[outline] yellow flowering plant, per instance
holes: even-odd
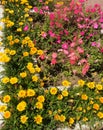
[[[42,11],[48,12],[49,7],[51,11],[55,10],[55,6],[61,6],[67,2],[64,0],[60,1],[52,0],[36,0],[38,1],[30,0],[1,0],[1,2],[4,7],[4,18],[1,19],[2,22],[4,22],[5,26],[2,30],[4,34],[2,41],[2,47],[4,48],[4,52],[0,52],[0,61],[4,70],[0,72],[1,74],[0,89],[1,93],[0,96],[0,100],[3,104],[0,105],[0,112],[3,116],[3,124],[1,130],[55,130],[59,127],[63,127],[67,126],[73,128],[75,125],[77,123],[90,125],[91,129],[97,129],[95,123],[99,122],[100,124],[103,120],[103,79],[100,81],[88,81],[84,79],[80,79],[73,85],[71,80],[67,77],[62,80],[60,78],[59,83],[62,87],[62,90],[56,86],[58,79],[51,77],[47,67],[43,68],[42,67],[38,60],[41,56],[41,60],[44,60],[43,57],[46,52],[40,48],[38,48],[37,41],[42,40],[42,42],[46,43],[45,38],[39,39],[41,35],[46,37],[45,31],[48,25],[43,26],[42,31],[40,28],[45,18],[40,15],[39,13],[43,13]],[[34,9],[34,12],[40,12],[36,15],[35,13],[35,17],[30,13],[31,9]],[[54,59],[56,58],[56,54],[53,54]],[[35,42],[35,36],[38,39]],[[46,38],[51,41],[47,36]],[[55,71],[51,68],[54,73]],[[39,10],[43,8],[44,10]],[[35,26],[33,25],[35,21]],[[76,4],[79,6],[79,3]],[[45,24],[49,22],[47,21]],[[46,73],[43,72],[46,71]]]

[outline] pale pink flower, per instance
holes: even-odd
[[[84,53],[84,49],[80,47],[77,47],[78,53],[83,54]]]
[[[52,55],[53,60],[54,59],[57,58],[57,53],[53,52]]]
[[[70,53],[66,50],[63,50],[64,54],[67,55]]]
[[[85,76],[88,71],[90,67],[89,63],[86,63],[83,67],[82,72],[83,76],[84,74]]]
[[[47,35],[47,33],[45,32],[41,32],[41,36],[45,38]]]
[[[77,42],[72,42],[70,45],[70,47],[75,47],[76,43]]]

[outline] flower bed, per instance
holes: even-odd
[[[19,130],[19,129],[23,130],[27,129],[28,130],[34,129],[39,130],[55,130],[56,128],[65,126],[74,127],[76,123],[84,124],[88,124],[94,129],[96,123],[101,123],[103,118],[103,77],[102,79],[103,72],[102,68],[103,64],[103,13],[99,5],[97,4],[92,8],[87,7],[85,8],[84,4],[85,0],[79,0],[78,2],[70,1],[66,1],[62,2],[49,0],[48,1],[40,0],[34,2],[34,0],[2,0],[2,4],[5,6],[4,13],[4,18],[0,20],[6,24],[3,30],[4,36],[1,45],[4,49],[4,53],[0,52],[0,60],[3,65],[4,71],[0,73],[2,74],[1,83],[1,91],[3,91],[0,98],[4,105],[0,106],[0,111],[3,115],[3,126],[2,130]]]

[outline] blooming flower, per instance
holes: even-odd
[[[42,123],[42,119],[43,119],[41,115],[38,115],[34,117],[34,122],[38,123],[36,124],[41,124]]]
[[[62,85],[66,87],[70,86],[71,84],[69,81],[65,80],[63,82],[62,80]]]
[[[21,72],[20,75],[23,79],[24,78],[27,76],[27,73],[25,72]]]
[[[20,90],[18,93],[18,97],[22,98],[26,97],[26,90]]]
[[[0,112],[4,112],[7,108],[7,106],[5,105],[0,105]]]
[[[17,77],[14,77],[10,78],[10,83],[12,84],[16,84],[18,82],[18,78]]]
[[[28,89],[27,92],[27,96],[30,97],[35,96],[35,91],[32,89]]]
[[[66,117],[64,115],[60,115],[59,118],[60,122],[64,122],[66,119]]]
[[[83,86],[84,86],[85,82],[84,80],[78,80],[78,85]]]
[[[8,77],[4,77],[3,79],[2,77],[2,82],[5,84],[9,82],[9,78]]]
[[[43,95],[41,95],[37,97],[37,100],[42,103],[43,101],[44,103],[45,99]]]
[[[28,118],[26,115],[22,115],[20,118],[21,123],[25,124],[27,122]]]
[[[74,119],[72,118],[73,117],[69,118],[69,123],[71,126],[74,122]]]
[[[42,109],[43,107],[43,106],[42,102],[36,102],[35,107],[38,109]]]
[[[51,89],[50,87],[50,92],[52,95],[56,95],[57,93],[57,88],[56,87],[52,87]]]
[[[21,101],[17,106],[17,110],[20,111],[24,111],[27,105],[25,101]]]
[[[11,99],[12,98],[8,95],[6,95],[3,97],[3,101],[4,103],[8,103]]]
[[[3,116],[5,116],[3,117],[7,119],[11,117],[11,112],[9,111],[5,111]]]
[[[88,96],[86,94],[82,94],[81,97],[82,100],[87,100],[88,98]]]
[[[67,90],[63,90],[62,93],[62,95],[65,97],[69,95],[67,94],[69,94]]]
[[[99,110],[99,106],[96,102],[94,105],[93,103],[93,107],[95,110]]]
[[[102,112],[98,112],[97,115],[101,120],[103,117],[103,113]]]

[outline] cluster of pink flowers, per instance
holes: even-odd
[[[67,5],[63,5],[59,4],[55,5],[55,10],[51,11],[48,6],[41,6],[41,8],[38,7],[34,7],[34,13],[41,15],[45,17],[44,20],[45,20],[44,25],[48,24],[47,25],[47,27],[43,26],[42,26],[41,30],[41,34],[42,35],[38,36],[41,40],[39,40],[39,44],[36,45],[43,50],[44,52],[45,53],[40,56],[41,62],[49,61],[51,61],[47,63],[51,66],[54,65],[61,63],[60,62],[66,65],[67,63],[67,69],[68,67],[68,62],[73,70],[68,70],[75,74],[79,72],[77,71],[79,70],[82,75],[86,75],[86,74],[89,70],[91,66],[91,63],[88,61],[93,57],[90,55],[97,55],[98,52],[102,57],[103,53],[103,46],[101,41],[101,31],[103,28],[103,12],[98,4],[96,4],[93,8],[85,7],[84,7],[83,3],[84,5],[85,0],[78,0],[80,1],[76,2],[73,0]],[[92,47],[94,49],[95,47],[96,52],[92,51]],[[76,68],[81,68],[80,70],[78,69],[76,71]],[[94,60],[92,64],[94,64],[95,62]],[[43,4],[42,0],[40,2]]]

